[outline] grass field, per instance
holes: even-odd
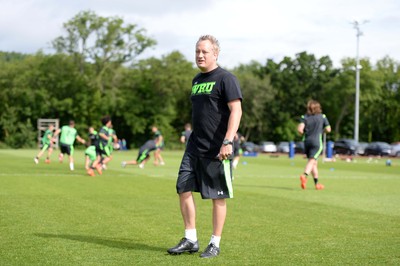
[[[347,163],[343,161],[320,163],[320,181],[326,186],[324,191],[313,190],[311,179],[307,190],[300,190],[298,177],[302,172],[306,161],[298,155],[294,160],[283,156],[276,158],[265,155],[254,157],[242,157],[239,167],[234,173],[234,199],[228,200],[228,214],[221,243],[221,255],[212,259],[200,259],[198,254],[175,256],[167,255],[166,250],[177,243],[184,233],[175,188],[175,182],[182,151],[167,151],[163,153],[167,165],[155,168],[150,162],[143,170],[136,167],[120,168],[121,160],[136,158],[137,151],[115,152],[114,159],[102,176],[90,177],[85,174],[83,150],[75,153],[76,171],[70,171],[66,161],[62,164],[58,163],[54,154],[52,164],[44,164],[43,158],[37,166],[32,160],[38,150],[0,150],[0,265],[244,265],[400,265],[400,161],[392,160],[392,167],[385,166],[386,159],[374,160],[368,164],[366,158],[361,158],[355,163]],[[203,200],[196,194],[197,212],[197,228],[201,251],[207,246],[211,233],[211,201]]]

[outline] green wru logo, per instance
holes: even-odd
[[[192,88],[192,95],[206,94],[210,94],[216,82],[206,82],[208,83],[195,84]]]

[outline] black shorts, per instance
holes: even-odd
[[[61,143],[60,146],[60,150],[62,154],[66,154],[70,156],[74,155],[73,154],[74,148],[73,150],[73,145],[70,145]]]
[[[100,155],[101,157],[102,151],[99,145],[95,145],[95,147],[96,157]]]
[[[138,154],[137,160],[136,158],[137,163],[141,163],[142,162],[150,157],[149,151],[147,150],[146,150],[143,152]]]
[[[319,142],[307,142],[306,140],[305,145],[305,153],[308,159],[318,159],[318,158],[321,154],[323,150],[323,144]]]
[[[217,159],[206,158],[193,155],[185,152],[183,156],[178,175],[177,183],[176,185],[177,193],[190,192],[188,191],[200,192],[203,199],[212,199],[233,198],[232,175],[232,165],[231,160],[227,160],[221,161]]]
[[[109,146],[106,146],[101,149],[100,150],[100,155],[104,157],[110,157],[111,155],[111,151]]]

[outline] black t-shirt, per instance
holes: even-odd
[[[192,82],[191,100],[192,102],[192,120],[193,130],[187,145],[187,152],[204,157],[216,158],[218,154],[227,130],[230,111],[227,103],[237,99],[242,99],[242,94],[240,88],[239,83],[234,75],[218,66],[217,68],[207,73],[200,73],[195,76]]]
[[[312,115],[306,114],[301,116],[300,122],[305,124],[304,133],[304,141],[307,143],[318,144],[321,142],[323,133],[325,128],[330,125],[328,120],[325,114],[318,114]]]

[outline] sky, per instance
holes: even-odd
[[[45,52],[52,53],[50,42],[58,37],[66,35],[62,25],[82,11],[94,11],[98,16],[122,18],[126,24],[134,24],[146,30],[147,35],[157,41],[157,45],[143,53],[140,58],[146,58],[152,56],[159,58],[173,51],[179,51],[190,61],[194,62],[195,43],[200,35],[209,34],[216,36],[220,43],[221,51],[219,59],[219,65],[230,68],[255,61],[264,64],[268,58],[278,62],[286,56],[294,58],[296,54],[305,51],[318,57],[329,56],[333,61],[335,66],[339,66],[342,59],[350,57],[355,58],[357,53],[357,37],[353,22],[358,20],[362,34],[359,39],[359,58],[368,58],[372,64],[386,55],[400,62],[400,0],[394,0],[280,0],[160,0],[70,0],[66,1],[52,0],[0,0],[0,51],[27,53]]]

